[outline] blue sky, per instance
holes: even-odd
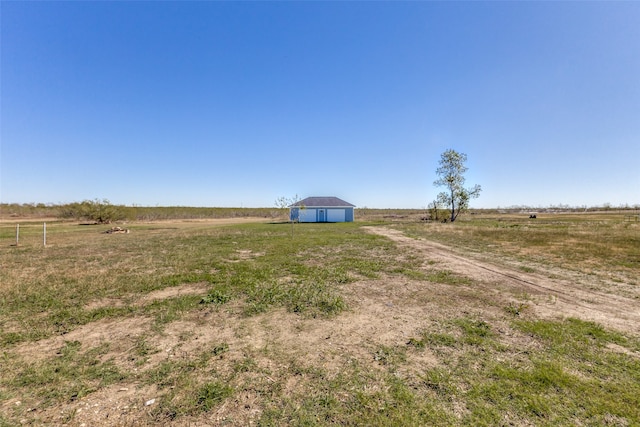
[[[471,203],[475,207],[626,204],[640,204],[640,2],[61,2],[1,2],[1,95],[0,202],[62,203],[100,198],[119,204],[266,207],[282,196],[338,196],[360,207],[417,208],[426,206],[440,190],[432,185],[440,154],[450,147],[468,155],[467,185],[482,184],[482,196]]]

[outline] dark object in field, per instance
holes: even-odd
[[[534,214],[533,214],[529,216],[529,219],[535,219],[538,217]]]
[[[110,229],[105,231],[104,233],[107,234],[129,234],[130,232],[130,230],[129,229],[125,229],[121,227],[113,227]]]

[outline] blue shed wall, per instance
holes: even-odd
[[[352,207],[345,209],[345,222],[353,222],[354,220],[354,208]]]
[[[354,207],[334,207],[336,208],[328,207],[314,207],[307,209],[306,216],[307,222],[320,222],[321,214],[324,218],[324,222],[327,222],[328,215],[328,211],[333,210],[339,210],[344,211],[345,220],[344,222],[354,222]],[[294,207],[290,209],[290,221],[298,221],[300,218],[300,208]],[[315,210],[315,221],[309,221],[308,214],[311,209]],[[322,215],[319,210],[323,210],[324,212]]]

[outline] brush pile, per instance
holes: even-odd
[[[129,229],[125,229],[121,227],[116,226],[109,229],[104,232],[106,234],[129,234],[130,232],[130,230]]]

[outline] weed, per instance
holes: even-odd
[[[514,316],[520,316],[529,306],[528,304],[524,303],[510,303],[505,309],[506,312]]]
[[[420,338],[413,337],[408,340],[407,345],[414,347],[417,349],[423,349],[427,347],[436,347],[440,346],[447,347],[454,347],[458,344],[458,340],[452,335],[445,333],[439,333],[424,331]]]
[[[21,333],[17,332],[8,332],[3,334],[0,343],[4,346],[20,343],[21,342],[27,340],[27,336]]]
[[[402,363],[406,361],[406,355],[404,349],[400,348],[384,346],[380,346],[373,355],[373,359],[382,365],[393,367],[395,367]]]
[[[254,370],[257,368],[257,364],[255,360],[252,358],[246,357],[248,358],[245,358],[240,361],[235,362],[233,369],[235,373],[249,372]]]
[[[149,356],[160,352],[160,350],[148,342],[145,338],[142,337],[137,340],[133,349],[133,356],[130,356],[129,360],[134,361],[136,366],[141,366],[145,364],[149,358]]]
[[[201,299],[200,304],[208,304],[221,305],[226,303],[231,300],[231,296],[223,291],[216,289],[210,292],[206,296]]]
[[[444,397],[450,396],[456,394],[456,386],[455,388],[456,379],[446,368],[434,368],[427,371],[419,378],[427,388]]]
[[[424,340],[422,339],[415,338],[411,337],[408,341],[407,344],[416,348],[422,349],[424,348],[426,344]]]
[[[463,335],[463,343],[475,345],[481,345],[492,335],[490,325],[484,321],[465,318],[460,318],[453,321],[454,324],[461,328]]]
[[[200,387],[197,392],[196,409],[199,411],[207,412],[216,406],[233,393],[233,389],[227,385],[217,381],[209,382]]]
[[[424,340],[433,346],[437,346],[454,347],[457,343],[457,339],[452,335],[445,333],[428,333],[424,335]]]

